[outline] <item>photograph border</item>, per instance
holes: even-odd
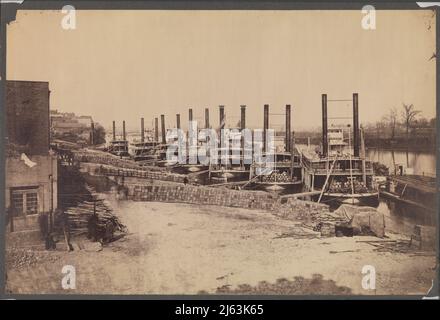
[[[5,104],[6,98],[5,85],[6,81],[7,25],[16,19],[17,10],[61,10],[64,5],[72,5],[78,10],[361,10],[364,5],[372,5],[378,10],[421,10],[432,9],[436,11],[436,52],[439,53],[440,17],[440,7],[421,8],[416,2],[403,1],[365,2],[328,2],[270,1],[80,1],[76,0],[68,1],[24,1],[20,4],[1,1],[0,30],[1,34],[0,53],[1,58],[0,67],[0,137],[2,142],[0,146],[0,191],[0,204],[2,211],[0,222],[0,281],[0,299],[17,299],[24,300],[33,299],[44,300],[48,299],[69,300],[85,299],[158,300],[329,300],[375,300],[380,299],[405,300],[422,299],[424,295],[395,295],[391,296],[375,295],[247,295],[220,295],[216,294],[202,295],[164,295],[160,294],[148,295],[97,294],[89,295],[73,294],[69,293],[63,294],[11,294],[5,292],[6,281],[5,276],[5,255],[6,251],[4,230],[6,225],[5,212],[5,154],[4,145],[6,133]],[[439,226],[438,211],[440,200],[440,193],[437,193],[437,227],[436,259],[437,267],[435,280],[429,296],[439,296],[438,282],[439,278]],[[440,129],[439,119],[436,118],[437,124],[436,157],[436,170],[438,178],[440,170],[440,142],[438,138],[438,133]],[[439,116],[440,106],[438,96],[440,90],[439,79],[439,64],[436,60],[436,116]],[[440,190],[440,185],[437,178],[437,190]]]

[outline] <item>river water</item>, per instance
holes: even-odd
[[[385,165],[390,169],[390,173],[393,174],[396,165],[402,165],[408,173],[420,175],[435,176],[436,170],[436,157],[434,153],[420,152],[412,152],[389,150],[373,148],[367,150],[367,155],[370,160],[375,162],[379,162]],[[432,214],[419,209],[390,200],[381,199],[379,203],[378,210],[384,213],[386,220],[386,226],[388,230],[410,235],[415,224],[432,225],[436,225],[436,216]]]
[[[375,162],[379,162],[385,165],[390,168],[390,173],[394,173],[394,167],[397,165],[402,165],[406,168],[410,168],[413,172],[413,174],[422,175],[435,176],[436,170],[436,159],[435,154],[431,153],[421,152],[411,152],[401,151],[387,150],[372,148],[367,150],[367,155],[370,160]]]

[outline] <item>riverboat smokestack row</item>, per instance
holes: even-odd
[[[126,134],[125,121],[123,121],[123,140],[126,140]]]
[[[113,140],[116,140],[116,128],[115,121],[113,121]]]
[[[126,134],[125,121],[123,121],[123,139],[116,139],[115,121],[113,124],[114,140],[109,148],[111,153],[121,157],[131,157],[140,164],[167,167],[174,173],[185,174],[200,172],[197,176],[203,184],[241,184],[246,187],[273,192],[289,192],[298,193],[305,189],[306,196],[315,197],[319,203],[322,199],[338,199],[342,201],[349,199],[352,203],[366,199],[377,199],[377,191],[373,183],[373,171],[371,163],[368,159],[360,158],[361,140],[362,139],[359,121],[358,93],[352,93],[352,99],[327,99],[327,94],[322,94],[322,148],[320,152],[302,151],[301,146],[295,146],[292,124],[292,105],[286,103],[282,114],[270,113],[270,104],[263,104],[263,130],[258,130],[263,136],[261,147],[263,153],[266,154],[273,149],[268,146],[269,142],[275,142],[273,165],[275,169],[268,173],[264,171],[265,165],[252,160],[253,151],[242,135],[240,145],[226,148],[228,141],[224,139],[237,139],[236,128],[244,134],[249,123],[246,118],[246,105],[240,105],[239,123],[235,125],[231,136],[220,133],[217,139],[222,162],[206,164],[200,162],[180,163],[167,159],[167,149],[165,115],[162,114],[154,119],[155,141],[151,141],[145,135],[144,118],[141,118],[141,142],[132,142],[132,155],[129,154]],[[342,102],[346,104],[352,101],[352,116],[332,118],[328,116],[328,102]],[[274,141],[269,141],[270,119],[271,116],[281,116],[285,132],[283,136],[279,136],[280,132],[275,132]],[[225,106],[219,104],[219,125],[214,127],[219,131],[227,128]],[[197,154],[198,142],[190,139],[198,139],[196,135],[189,135],[187,139],[187,150],[191,149],[190,154]],[[193,133],[192,122],[196,120],[193,108],[188,107],[188,133]],[[346,119],[351,124],[347,127],[328,125],[332,119]],[[204,108],[204,128],[210,128],[209,108]],[[176,127],[181,130],[181,113],[176,113]],[[284,141],[284,150],[280,149],[278,143]],[[239,163],[236,156],[234,152],[240,152]],[[348,145],[345,133],[351,141]],[[250,153],[250,162],[245,161]],[[254,132],[250,131],[250,137]]]

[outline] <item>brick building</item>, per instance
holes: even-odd
[[[53,218],[53,212],[57,207],[57,157],[50,152],[49,89],[49,82],[23,81],[6,81],[6,146],[5,199],[6,209],[8,213],[8,230],[17,233],[27,231],[41,231],[41,221],[46,221],[50,224]]]

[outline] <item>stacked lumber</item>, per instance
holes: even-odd
[[[90,224],[92,219],[94,219],[94,227],[99,238],[106,242],[112,241],[116,232],[124,233],[126,232],[126,228],[115,215],[106,200],[100,198],[93,188],[86,186],[89,194],[79,195],[75,197],[79,200],[75,206],[68,207],[65,212],[67,216],[70,233],[71,236],[85,235],[89,235],[90,231]]]

